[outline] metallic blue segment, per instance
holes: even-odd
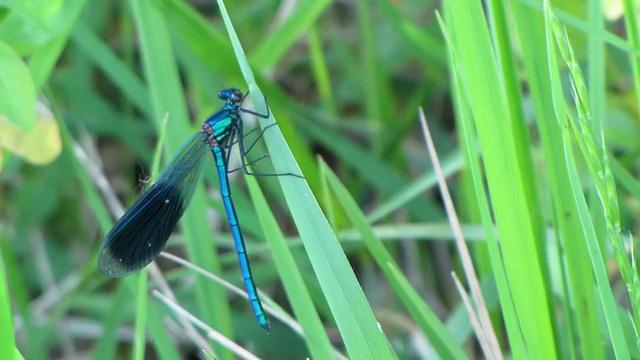
[[[182,147],[159,176],[156,183],[121,217],[107,236],[101,247],[98,260],[98,268],[104,275],[115,278],[123,277],[141,269],[157,258],[177,224],[193,195],[197,183],[201,175],[208,146],[205,141],[206,135],[201,132],[197,132]]]
[[[265,330],[269,331],[269,324],[261,303],[259,299],[256,287],[252,276],[246,249],[234,206],[232,201],[231,196],[227,173],[226,158],[223,147],[213,145],[211,148],[218,172],[218,176],[220,187],[220,191],[227,215],[229,225],[233,236],[242,276],[251,306],[256,317],[259,323]]]

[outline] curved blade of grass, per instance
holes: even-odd
[[[251,57],[254,65],[259,69],[264,69],[274,66],[291,48],[293,43],[310,29],[314,23],[332,1],[330,0],[308,0],[299,2],[296,7],[283,24],[275,31],[262,41],[260,46]]]
[[[335,235],[312,193],[306,181],[292,176],[279,176],[278,179],[312,265],[345,343],[350,356],[354,358],[392,358],[392,353],[385,335],[381,331],[377,322],[351,267]],[[300,170],[280,131],[276,126],[263,134],[276,173],[293,173],[300,174]],[[219,7],[240,67],[254,99],[264,98],[260,90],[255,83],[255,78],[227,13],[223,1],[218,0]],[[274,123],[275,119],[271,116],[269,120],[260,122],[262,129]],[[262,112],[261,108],[256,110]]]
[[[430,169],[418,178],[412,181],[403,187],[394,194],[386,199],[372,211],[368,214],[368,218],[371,223],[374,223],[385,217],[411,201],[427,190],[437,185],[437,181],[434,169]],[[446,177],[456,173],[464,166],[464,161],[462,155],[459,151],[455,151],[446,155],[442,163],[442,171]]]
[[[36,89],[33,78],[27,66],[17,52],[4,42],[0,42],[0,92],[4,93],[0,100],[0,116],[5,119],[10,121],[14,124],[19,125],[22,131],[31,131],[34,127],[36,116]]]
[[[308,30],[309,52],[315,82],[316,82],[320,97],[327,112],[334,115],[337,114],[337,110],[335,100],[331,86],[331,80],[329,70],[327,66],[326,55],[323,49],[318,30],[313,26]]]
[[[14,333],[13,316],[11,309],[11,302],[8,289],[7,278],[2,253],[0,247],[0,318],[5,319],[0,322],[0,334],[4,334],[0,338],[0,358],[7,359],[14,358],[14,352],[18,353],[16,350],[16,345]]]
[[[183,1],[175,0],[163,0],[158,2],[164,12],[167,16],[167,22],[182,41],[184,41],[197,57],[211,69],[217,73],[223,73],[232,80],[236,79],[237,72],[236,63],[228,40],[222,32],[218,32],[207,19],[189,4]]]

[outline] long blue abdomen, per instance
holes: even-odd
[[[221,196],[226,210],[228,221],[234,240],[235,246],[239,261],[241,272],[250,303],[254,313],[261,327],[269,332],[269,323],[260,301],[250,268],[248,256],[234,206],[232,202],[226,167],[224,150],[218,145],[212,145],[211,148],[215,161],[217,169],[220,187]]]

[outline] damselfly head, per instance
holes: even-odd
[[[228,88],[230,89],[225,89],[219,92],[218,97],[222,100],[228,100],[237,103],[241,102],[243,98],[243,93],[239,90],[235,88]]]

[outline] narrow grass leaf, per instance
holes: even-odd
[[[16,350],[15,334],[13,320],[13,313],[11,307],[11,301],[7,279],[4,260],[1,246],[0,249],[0,318],[5,319],[0,322],[0,343],[0,358],[5,359],[12,359]],[[6,241],[3,234],[0,234],[0,241]]]
[[[329,72],[326,61],[326,57],[323,51],[322,44],[319,36],[318,31],[315,27],[311,27],[308,32],[309,52],[314,78],[317,85],[320,97],[321,98],[325,109],[331,114],[337,114],[337,110],[331,86],[331,81]]]
[[[637,55],[637,52],[640,51],[640,27],[638,23],[638,7],[636,1],[628,0],[622,1],[624,12],[623,10],[626,33],[628,40],[628,44],[626,44],[632,48],[628,51],[632,69],[633,79],[633,83],[636,93],[636,100],[640,106],[640,60]]]
[[[4,95],[0,97],[0,119],[7,120],[15,124],[20,126],[22,130],[26,132],[31,130],[35,124],[36,114],[36,88],[31,74],[27,66],[16,52],[4,42],[0,42],[0,93]]]
[[[313,25],[326,8],[334,1],[331,0],[306,0],[297,2],[295,8],[284,20],[276,30],[263,40],[251,57],[251,63],[258,69],[265,70],[270,68],[277,64],[281,59],[290,49],[296,40],[297,40],[311,29]]]
[[[233,51],[229,43],[229,39],[221,32],[216,30],[208,19],[187,3],[179,0],[164,0],[159,3],[172,29],[188,46],[199,59],[209,68],[217,73],[224,73],[225,76],[233,81],[240,78],[236,62]]]
[[[429,189],[433,188],[438,183],[433,169],[430,169],[419,177],[408,184],[386,199],[367,216],[370,222],[374,223],[387,216],[422,194]],[[455,151],[456,152],[446,155],[442,163],[442,170],[445,177],[455,174],[463,168],[464,162],[463,158],[459,152]]]
[[[135,280],[136,278],[136,304],[135,327],[133,356],[131,357],[135,360],[141,360],[145,358],[146,337],[147,317],[148,312],[147,309],[147,279],[148,269],[146,267],[134,275]]]

